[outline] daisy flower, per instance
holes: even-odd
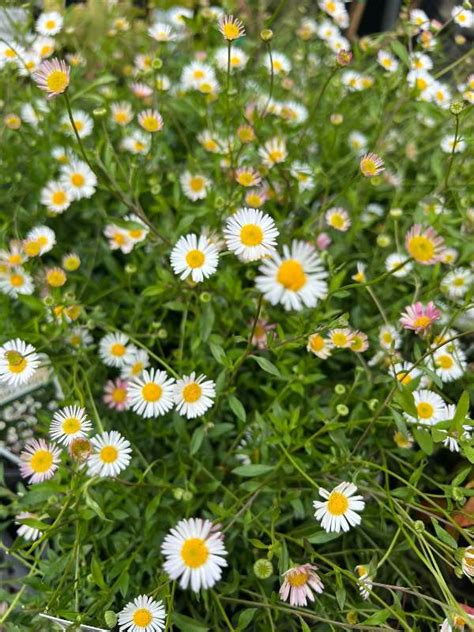
[[[259,210],[251,208],[241,208],[227,220],[224,229],[224,235],[228,249],[246,261],[255,261],[273,253],[275,249],[276,242],[279,232],[275,225],[274,220],[268,215]]]
[[[172,27],[168,24],[161,22],[157,22],[150,26],[148,30],[148,34],[157,42],[169,42],[175,40],[176,36],[173,32]]]
[[[141,82],[133,82],[130,87],[131,90],[134,95],[135,96],[140,99],[146,99],[153,94],[153,89],[148,85]]]
[[[465,9],[461,6],[456,6],[452,8],[451,15],[454,21],[459,27],[464,28],[472,28],[474,24],[474,14],[472,11]]]
[[[360,283],[365,283],[367,279],[366,276],[365,272],[366,268],[366,264],[362,262],[358,261],[356,264],[357,272],[351,277],[355,282]]]
[[[25,51],[23,47],[16,42],[11,42],[11,45],[0,41],[0,69],[4,64],[11,63],[17,65],[21,63],[21,58],[23,58]]]
[[[358,576],[358,585],[360,594],[363,599],[367,600],[370,596],[373,584],[373,579],[370,577],[368,568],[364,565],[358,565],[355,567],[355,571]]]
[[[353,332],[348,328],[338,328],[328,331],[328,338],[332,346],[336,348],[351,348],[352,344],[353,336]]]
[[[93,127],[93,120],[87,113],[81,110],[76,110],[72,112],[72,116],[79,138],[83,139],[91,134]],[[68,136],[75,138],[75,133],[68,115],[68,113],[62,117],[60,122]]]
[[[290,172],[293,177],[298,181],[298,185],[299,191],[304,191],[312,189],[314,185],[314,181],[313,174],[311,167],[307,164],[299,161],[295,161],[290,168]]]
[[[222,567],[227,566],[227,562],[224,558],[227,554],[222,533],[210,521],[197,518],[182,519],[166,536],[161,547],[162,552],[166,559],[164,569],[173,581],[180,578],[180,587],[185,589],[190,585],[193,592],[198,592],[201,588],[206,589],[213,587],[220,579],[222,574]]]
[[[245,202],[248,207],[255,208],[260,208],[265,203],[268,198],[268,189],[264,186],[257,189],[252,189],[246,192],[245,197]]]
[[[54,38],[46,36],[36,38],[32,45],[32,49],[40,58],[44,59],[50,57],[54,53],[56,45]]]
[[[70,67],[63,61],[55,58],[50,61],[48,60],[42,62],[37,71],[33,72],[33,79],[40,89],[48,93],[48,98],[54,97],[65,92],[70,83]]]
[[[413,393],[414,401],[417,414],[416,418],[404,412],[404,415],[407,420],[413,423],[417,423],[423,425],[433,425],[442,419],[445,414],[446,405],[443,399],[438,394],[426,389],[416,390]]]
[[[22,512],[15,517],[15,524],[20,525],[17,529],[17,535],[27,541],[35,541],[41,536],[42,532],[38,529],[27,525],[22,523],[23,520],[33,519],[37,520],[38,516],[29,512]]]
[[[34,290],[34,286],[32,278],[29,274],[20,267],[9,270],[5,275],[0,276],[0,291],[5,294],[16,298],[20,295],[31,295]]]
[[[445,383],[455,381],[463,376],[467,367],[465,355],[460,349],[456,349],[451,352],[442,347],[433,353],[429,360],[430,367],[441,379]]]
[[[400,318],[400,324],[406,329],[412,330],[417,334],[425,334],[431,327],[433,323],[441,317],[441,311],[437,309],[431,300],[425,307],[420,301],[406,307]]]
[[[306,349],[321,359],[327,359],[331,354],[331,352],[334,346],[332,342],[328,339],[324,339],[319,333],[315,333],[309,336]]]
[[[354,131],[349,134],[348,138],[348,142],[351,149],[360,155],[364,154],[366,151],[368,143],[367,137],[363,134],[357,131]]]
[[[360,161],[360,170],[362,174],[366,177],[373,177],[378,175],[383,172],[385,168],[383,159],[372,151],[363,155]]]
[[[415,224],[408,232],[405,239],[405,247],[410,256],[418,263],[425,265],[433,265],[440,261],[444,248],[444,239],[438,235],[435,230],[431,227],[424,229],[419,224]]]
[[[377,61],[386,71],[391,73],[397,71],[399,64],[395,57],[390,53],[386,51],[380,50],[377,55]]]
[[[455,268],[444,277],[441,283],[441,290],[451,299],[458,299],[463,298],[470,288],[474,280],[474,274],[467,268]]]
[[[466,146],[465,141],[461,138],[457,137],[453,135],[446,135],[441,140],[440,146],[443,151],[448,154],[456,153],[461,153],[465,150]]]
[[[342,482],[330,492],[323,488],[319,488],[319,495],[326,499],[323,501],[314,500],[313,505],[316,510],[315,515],[316,520],[321,522],[321,527],[327,532],[332,532],[349,531],[350,527],[358,526],[361,522],[361,517],[357,514],[364,509],[365,503],[362,496],[353,494],[358,490],[355,484],[347,482]]]
[[[186,171],[180,175],[180,182],[184,193],[190,200],[195,201],[205,198],[211,183],[209,179],[202,175],[198,174],[192,174],[188,171]]]
[[[271,74],[272,70],[274,75],[284,75],[288,74],[291,70],[291,63],[287,56],[280,52],[276,51],[272,51],[272,59],[270,63],[269,55],[265,57],[264,65]]]
[[[118,618],[119,632],[161,632],[165,627],[165,621],[166,611],[162,601],[156,601],[150,597],[145,595],[140,595],[126,605],[118,614]]]
[[[286,159],[288,154],[287,153],[286,145],[284,140],[278,137],[274,137],[265,143],[263,147],[259,148],[259,154],[261,157],[264,165],[270,169],[276,164],[283,163]]]
[[[99,355],[104,364],[113,367],[122,367],[129,362],[133,356],[134,351],[133,347],[127,347],[129,339],[125,334],[118,332],[116,333],[109,333],[102,338],[99,345]]]
[[[117,431],[105,432],[92,438],[91,442],[93,450],[87,461],[89,475],[103,477],[115,477],[122,471],[128,467],[131,459],[131,451],[130,443]]]
[[[111,104],[111,111],[112,121],[116,124],[123,127],[129,124],[133,119],[133,112],[131,104],[127,102],[115,102]]]
[[[85,409],[78,406],[68,406],[54,413],[49,432],[52,439],[65,444],[67,447],[74,439],[86,437],[92,428],[92,425],[85,412]]]
[[[407,259],[407,257],[402,255],[398,253],[391,253],[385,261],[385,269],[390,272],[391,272],[394,277],[401,278],[406,277],[410,273],[413,268],[413,263]]]
[[[61,452],[59,448],[53,444],[48,443],[42,439],[32,439],[26,445],[20,456],[21,463],[20,468],[21,477],[29,479],[28,483],[40,483],[53,477],[57,469]]]
[[[208,409],[212,407],[215,394],[215,383],[211,380],[206,380],[206,376],[202,374],[197,377],[194,371],[189,376],[185,376],[177,381],[174,387],[174,401],[177,412],[184,415],[189,419],[195,418],[203,415]]]
[[[40,361],[39,356],[36,352],[35,348],[30,344],[26,343],[20,339],[16,338],[5,343],[0,348],[0,381],[11,386],[17,386],[26,383],[31,379],[39,365]]]
[[[258,319],[257,323],[256,323],[251,341],[251,344],[261,350],[267,349],[268,343],[268,339],[269,335],[273,336],[273,331],[277,325],[268,323],[268,321],[264,319]],[[250,327],[253,325],[249,325]]]
[[[143,111],[139,113],[137,118],[140,125],[145,130],[150,133],[154,133],[162,130],[164,124],[162,117],[158,111],[150,109]]]
[[[431,102],[437,105],[444,110],[448,109],[452,101],[452,96],[451,92],[447,86],[439,82],[434,81],[429,89],[429,95]]]
[[[248,61],[248,56],[244,51],[237,47],[232,47],[230,55],[230,71],[241,70],[245,67]],[[224,72],[227,72],[228,62],[229,62],[228,53],[228,47],[222,47],[217,50],[215,54],[215,61],[218,68]]]
[[[64,186],[68,187],[69,192],[72,193],[73,198],[77,200],[84,198],[88,199],[94,194],[97,183],[97,179],[94,173],[86,163],[78,160],[75,160],[62,167],[61,172],[61,181]]]
[[[378,337],[381,347],[389,351],[393,351],[397,349],[401,346],[401,338],[399,334],[395,328],[391,325],[384,325],[380,328]]]
[[[20,61],[18,68],[18,71],[21,76],[27,76],[31,75],[37,71],[40,67],[41,63],[41,57],[34,52],[29,51],[25,54]]]
[[[421,374],[421,370],[417,367],[414,366],[411,362],[403,361],[391,365],[389,371],[392,376],[393,377],[403,384],[406,385],[410,384],[413,380],[417,379]]]
[[[70,331],[66,338],[67,343],[76,349],[81,348],[86,348],[91,346],[93,342],[93,338],[89,331],[84,327],[73,327]]]
[[[424,29],[429,29],[430,21],[427,15],[423,10],[418,9],[414,9],[409,12],[409,17],[410,23],[414,25]]]
[[[69,272],[73,272],[79,269],[81,262],[79,255],[75,253],[69,253],[64,255],[62,259],[62,264],[65,269]]]
[[[59,267],[52,267],[54,268],[49,268],[45,270],[45,279],[47,284],[51,287],[61,287],[65,284],[67,280],[67,276],[65,272]]]
[[[174,378],[169,378],[166,372],[154,369],[144,370],[140,376],[135,378],[128,383],[127,390],[131,408],[138,414],[145,418],[157,417],[165,414],[174,407],[173,393],[173,389],[175,382]]]
[[[351,225],[351,221],[348,212],[343,208],[338,207],[338,208],[335,207],[328,210],[325,215],[325,220],[327,225],[338,231],[345,232],[349,229]]]
[[[213,244],[203,235],[199,237],[193,234],[189,234],[180,238],[171,253],[170,260],[175,274],[180,276],[180,279],[185,279],[190,275],[194,283],[200,282],[214,274],[217,268],[219,255],[217,247]]]
[[[52,36],[56,35],[61,31],[63,24],[63,17],[57,11],[43,12],[38,18],[36,22],[36,30],[40,35],[47,36]]]
[[[352,332],[352,336],[350,349],[354,352],[359,353],[365,352],[369,346],[368,338],[366,334],[361,331],[357,330]]]
[[[197,61],[194,61],[184,67],[182,74],[181,80],[184,90],[199,89],[200,84],[204,83],[213,82],[216,78],[214,69],[208,64]]]
[[[463,572],[466,576],[474,578],[474,546],[467,546],[464,551],[462,561],[461,563]]]
[[[260,268],[261,275],[256,278],[256,287],[273,306],[281,302],[287,311],[292,310],[300,311],[304,307],[315,307],[319,300],[327,296],[328,286],[325,280],[328,275],[327,271],[323,268],[321,261],[314,248],[306,242],[294,240],[291,247],[283,246],[283,256],[275,253],[265,260]]]
[[[246,187],[250,187],[259,185],[261,181],[261,177],[259,173],[252,167],[241,167],[236,170],[235,175],[235,181],[242,186]]]
[[[118,378],[117,379],[108,381],[104,388],[103,401],[110,409],[119,411],[120,412],[129,409],[130,405],[128,394],[128,381]]]
[[[51,213],[60,214],[64,212],[70,205],[74,198],[74,194],[68,184],[58,181],[51,181],[41,190],[40,199],[41,203],[46,206]]]
[[[202,130],[197,137],[198,141],[205,150],[211,153],[221,153],[222,149],[222,141],[212,131],[208,130]]]
[[[230,42],[245,36],[245,28],[243,24],[239,19],[235,18],[231,15],[227,15],[222,17],[218,22],[218,28],[224,39]]]
[[[135,226],[128,229],[128,234],[131,239],[134,243],[139,243],[146,239],[148,234],[149,230],[145,223],[135,214],[125,215],[124,220],[135,224]]]
[[[420,52],[415,52],[410,57],[410,63],[413,70],[425,70],[427,71],[433,69],[433,62],[431,58],[427,55]]]
[[[136,349],[126,364],[122,367],[121,372],[121,378],[129,378],[138,377],[142,373],[144,369],[148,367],[150,363],[148,354],[145,350],[141,349]]]
[[[128,151],[133,154],[138,155],[145,155],[149,152],[151,145],[150,137],[140,130],[135,130],[132,134],[124,138],[122,142],[121,146],[124,150]]]
[[[405,434],[399,431],[394,434],[393,438],[398,448],[403,449],[410,449],[413,447],[414,443],[413,437],[409,433]]]
[[[291,606],[306,607],[308,600],[312,602],[315,598],[313,592],[322,593],[325,588],[319,576],[316,572],[317,567],[310,564],[305,564],[291,568],[283,574],[283,581],[279,593],[281,601],[289,601]]]
[[[9,250],[0,250],[0,263],[6,265],[8,268],[13,267],[21,266],[25,261],[25,257],[22,251],[21,246],[21,242],[14,240],[10,241],[10,246]]]
[[[129,231],[126,230],[113,224],[107,224],[104,230],[104,235],[108,240],[108,244],[111,250],[120,250],[122,253],[127,254],[131,252],[135,243],[130,236]]]
[[[54,246],[56,242],[56,237],[53,230],[46,226],[37,226],[29,231],[23,243],[23,250],[28,257],[40,256],[50,251]]]

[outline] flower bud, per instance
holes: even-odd
[[[337,53],[336,57],[336,61],[337,65],[342,67],[346,66],[350,64],[352,60],[352,52],[342,49]]]
[[[389,235],[383,234],[381,234],[377,236],[377,245],[382,248],[384,248],[388,247],[391,243],[391,239]]]
[[[461,101],[457,102],[453,102],[450,106],[450,112],[454,115],[458,115],[463,111],[464,107],[464,103]]]
[[[420,534],[424,532],[425,530],[425,526],[422,520],[416,520],[414,523],[414,528],[416,533]]]
[[[263,42],[270,42],[273,38],[273,31],[270,29],[265,29],[261,31],[260,36]]]
[[[95,108],[92,113],[95,118],[101,118],[107,114],[107,112],[106,108],[102,107],[100,108]]]
[[[346,405],[342,404],[338,404],[336,407],[336,412],[341,416],[347,416],[349,413],[350,412],[348,407]]]
[[[208,292],[201,292],[201,293],[199,297],[201,302],[205,303],[209,303],[211,300],[212,299],[212,295]]]
[[[92,451],[91,444],[89,440],[85,438],[80,437],[73,439],[69,447],[69,454],[73,460],[79,463],[84,463],[88,458]]]
[[[162,68],[163,64],[163,62],[161,58],[155,58],[152,63],[152,65],[153,69],[158,70]]]
[[[254,563],[253,568],[254,573],[258,579],[263,579],[261,580],[268,579],[272,575],[273,571],[273,564],[267,559],[263,558],[258,560]]]
[[[335,393],[339,395],[343,395],[346,391],[346,387],[342,384],[336,384],[336,386],[334,388]]]
[[[390,209],[390,216],[396,219],[400,218],[403,214],[403,213],[402,209],[398,208],[392,208],[394,209]]]

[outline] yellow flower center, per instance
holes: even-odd
[[[181,551],[181,558],[186,566],[192,568],[198,568],[205,564],[209,556],[209,550],[205,540],[198,538],[188,538],[183,544]]]
[[[116,461],[118,457],[118,451],[113,445],[109,445],[103,447],[100,451],[100,459],[105,463],[112,463]]]
[[[41,57],[45,57],[49,55],[53,52],[53,48],[49,45],[43,45],[40,51],[40,55]]]
[[[333,214],[330,218],[330,225],[336,229],[340,229],[344,228],[345,224],[345,220],[343,216],[339,214]]]
[[[80,173],[75,173],[71,175],[71,181],[74,186],[79,187],[83,186],[85,183],[85,177]]]
[[[193,78],[197,80],[199,79],[203,79],[205,77],[205,73],[201,70],[199,69],[197,69],[193,71]]]
[[[74,346],[80,346],[81,341],[81,337],[78,335],[72,335],[70,338],[70,344],[72,344]]]
[[[136,626],[146,628],[152,621],[153,617],[149,610],[145,608],[140,608],[135,611],[132,617],[133,622]]]
[[[78,132],[82,131],[84,127],[84,122],[80,120],[74,120],[74,124]]]
[[[447,369],[451,368],[454,364],[454,362],[453,358],[449,355],[441,355],[436,358],[436,364],[443,369]]]
[[[396,432],[394,436],[394,440],[398,447],[403,448],[411,447],[410,446],[410,441],[400,432]]]
[[[48,272],[46,278],[48,284],[52,287],[61,287],[66,281],[66,275],[62,270],[58,269],[59,270],[52,270]]]
[[[142,396],[145,401],[150,402],[156,402],[161,398],[162,394],[162,388],[160,385],[150,382],[143,386],[142,391]]]
[[[463,277],[458,277],[453,280],[453,285],[456,287],[463,287],[465,283],[465,281]]]
[[[8,259],[10,265],[17,265],[21,264],[22,260],[22,259],[21,255],[17,254],[11,254]]]
[[[349,507],[349,502],[346,496],[340,492],[336,491],[332,491],[330,495],[327,502],[327,509],[331,515],[339,516],[345,514]]]
[[[48,20],[45,24],[46,28],[49,30],[54,29],[56,26],[56,22],[53,20]]]
[[[79,419],[75,417],[72,417],[65,419],[62,425],[62,429],[65,434],[74,434],[78,432],[81,428],[81,423]]]
[[[187,403],[193,403],[199,400],[202,393],[202,389],[199,384],[194,382],[187,385],[183,388],[182,393],[183,400]]]
[[[130,237],[134,239],[140,239],[143,234],[143,230],[141,229],[133,229],[129,231],[129,233]]]
[[[51,199],[52,203],[57,206],[62,205],[66,202],[67,198],[66,193],[63,191],[56,191],[52,194]]]
[[[22,275],[14,273],[10,275],[10,284],[14,287],[20,287],[24,285],[24,278]]]
[[[117,123],[122,124],[126,123],[128,120],[128,114],[124,111],[119,111],[114,114],[114,119]]]
[[[79,305],[72,305],[66,308],[65,307],[65,312],[68,317],[72,320],[76,320],[79,316],[81,312],[81,309]]]
[[[64,267],[69,271],[74,271],[78,269],[80,265],[80,258],[74,255],[71,255],[64,259],[63,262]]]
[[[361,171],[362,171],[364,175],[373,176],[377,175],[377,167],[374,161],[370,158],[365,158],[361,160]]]
[[[276,163],[280,162],[283,160],[284,156],[283,152],[279,150],[273,150],[268,153],[268,156],[271,162]]]
[[[433,257],[435,253],[435,246],[432,240],[427,237],[423,235],[416,235],[410,239],[407,245],[407,249],[409,253],[416,261],[421,262],[425,262],[430,261]]]
[[[16,54],[14,50],[10,48],[9,48],[5,50],[5,56],[11,59],[14,59],[16,56]]]
[[[141,120],[141,124],[144,129],[149,132],[155,132],[160,130],[161,128],[161,124],[158,118],[154,116],[146,116]]]
[[[65,71],[61,70],[54,70],[48,74],[46,80],[46,84],[49,92],[56,93],[63,93],[69,84],[69,79],[68,75]]]
[[[199,250],[195,249],[189,251],[186,255],[186,262],[188,266],[194,269],[202,267],[205,261],[205,255]]]
[[[136,362],[132,365],[131,370],[131,372],[133,376],[139,375],[142,371],[144,367],[144,366],[143,362]]]
[[[296,571],[289,573],[286,577],[289,583],[293,587],[300,587],[306,584],[309,576],[307,572],[303,571]]]
[[[27,366],[27,361],[19,352],[12,350],[6,352],[5,356],[8,361],[8,370],[12,373],[20,373],[24,371]]]
[[[240,32],[239,28],[235,23],[231,22],[228,22],[222,25],[222,32],[225,39],[230,40],[234,40],[238,38],[240,34]]]
[[[427,81],[424,79],[420,77],[418,79],[417,77],[416,84],[417,88],[421,91],[424,91],[428,86]]]
[[[237,181],[243,186],[251,186],[254,182],[254,176],[252,172],[241,172],[237,177]]]
[[[337,332],[332,335],[332,340],[333,344],[337,347],[342,347],[346,346],[348,342],[348,338],[346,334],[342,332]]]
[[[276,72],[278,72],[282,70],[282,65],[280,61],[278,60],[273,60],[272,64],[273,66],[273,70]]]
[[[119,343],[114,343],[111,347],[110,351],[113,356],[121,357],[125,354],[126,350],[125,346],[123,344]]]
[[[414,326],[418,328],[423,328],[423,329],[427,327],[431,324],[431,320],[428,316],[424,315],[416,318],[414,322]]]
[[[257,208],[262,205],[262,200],[260,196],[257,194],[253,194],[251,193],[246,196],[246,200],[247,204],[253,208]]]
[[[396,377],[398,381],[405,385],[409,384],[412,380],[412,377],[405,371],[401,371],[397,373]]]
[[[123,245],[126,241],[125,236],[121,233],[118,232],[113,235],[113,239],[119,246]]]
[[[122,403],[126,400],[127,394],[126,389],[122,388],[115,388],[113,392],[112,393],[112,400],[116,403]]]
[[[288,290],[296,292],[305,286],[307,281],[307,277],[300,262],[294,259],[290,259],[282,262],[280,265],[277,276],[277,281]]]
[[[29,464],[32,470],[36,473],[46,473],[51,467],[53,463],[53,456],[51,452],[44,449],[40,449],[35,452],[32,456]]]
[[[201,191],[203,188],[204,183],[203,178],[202,178],[198,176],[193,176],[195,177],[191,177],[189,181],[189,185],[192,191],[197,192]]]
[[[310,338],[310,347],[312,350],[317,352],[322,350],[324,346],[324,339],[318,334],[313,334]]]
[[[418,403],[416,408],[417,412],[419,418],[423,419],[427,419],[432,417],[434,411],[433,407],[430,403],[426,402],[422,402]]]
[[[263,240],[263,232],[259,225],[253,224],[248,224],[243,226],[240,233],[240,238],[243,245],[251,247],[260,245]]]

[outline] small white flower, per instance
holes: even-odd
[[[219,256],[217,248],[203,234],[199,238],[193,234],[189,234],[180,238],[171,253],[170,259],[172,267],[176,275],[179,275],[181,279],[186,279],[190,274],[194,283],[201,282],[206,278],[214,274],[217,268]]]
[[[91,442],[93,450],[87,461],[88,468],[88,472],[91,476],[110,477],[115,477],[122,471],[128,467],[131,459],[131,451],[130,443],[117,431],[105,432],[92,438]]]
[[[4,343],[0,348],[0,382],[15,386],[23,384],[29,381],[34,374],[39,365],[40,361],[38,354],[33,346],[18,338]]]
[[[99,346],[99,354],[102,360],[107,366],[118,367],[122,367],[129,362],[133,356],[134,348],[128,345],[129,339],[125,334],[119,332],[105,335],[101,340]]]
[[[173,388],[175,381],[173,378],[169,378],[166,372],[154,369],[149,370],[144,370],[141,375],[128,383],[127,390],[131,407],[135,412],[145,418],[157,417],[165,414],[174,407]]]
[[[68,406],[54,413],[49,433],[51,438],[66,445],[70,445],[74,439],[86,437],[90,432],[92,425],[85,412],[85,409],[78,406]]]
[[[174,399],[177,411],[190,419],[202,416],[208,409],[212,407],[215,394],[215,383],[211,380],[206,380],[206,376],[202,374],[197,377],[194,371],[188,376],[184,376],[174,384]]]
[[[268,215],[259,210],[248,208],[241,208],[227,220],[224,230],[224,235],[228,249],[241,257],[245,261],[255,261],[273,253],[275,250],[276,239],[279,233],[272,218]]]
[[[145,595],[141,595],[127,604],[118,614],[118,618],[119,632],[161,632],[165,627],[165,617],[166,613],[164,605],[162,601],[156,601],[150,597]]]
[[[323,488],[319,488],[319,495],[326,499],[323,501],[314,500],[313,505],[316,510],[315,515],[316,520],[320,521],[322,528],[329,532],[334,532],[347,531],[352,527],[358,526],[361,522],[361,518],[358,513],[364,509],[365,503],[362,496],[353,494],[358,490],[355,484],[347,482],[342,482],[330,492]]]

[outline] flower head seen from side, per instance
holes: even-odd
[[[359,514],[365,507],[365,503],[361,495],[354,495],[357,489],[355,484],[347,482],[342,482],[330,492],[323,488],[319,488],[319,495],[326,499],[323,501],[314,500],[313,505],[316,510],[315,515],[316,520],[320,521],[323,529],[327,532],[333,532],[348,531],[352,527],[358,526],[361,522],[361,518]]]
[[[207,380],[205,375],[201,374],[196,379],[196,375],[193,371],[189,376],[184,376],[174,384],[174,399],[177,411],[190,419],[202,416],[208,409],[212,407],[215,394],[215,383],[211,380]]]
[[[38,516],[29,512],[22,512],[15,517],[15,524],[19,525],[17,529],[17,535],[27,541],[34,541],[38,539],[42,533],[40,529],[33,527],[23,523],[22,521],[27,520],[38,520]]]
[[[39,365],[40,361],[38,354],[33,346],[18,338],[6,342],[0,348],[0,382],[15,386],[23,384],[29,381],[34,374]]]
[[[231,15],[228,15],[221,18],[218,23],[218,28],[224,39],[230,42],[245,36],[245,28],[243,24],[240,20],[236,18]]]
[[[420,224],[415,224],[408,232],[405,239],[405,246],[408,253],[417,263],[424,265],[433,265],[441,260],[444,249],[444,242],[443,238],[439,236],[433,228],[429,227],[425,229]]]
[[[280,599],[284,601],[289,601],[291,606],[306,607],[309,599],[312,603],[315,599],[313,591],[320,594],[324,591],[324,586],[318,574],[316,573],[317,567],[311,564],[305,564],[291,568],[283,574],[283,581],[279,593]]]
[[[371,592],[373,583],[373,578],[369,574],[369,568],[365,565],[358,565],[355,567],[355,571],[358,577],[358,585],[360,594],[363,599],[366,600],[370,597]]]
[[[406,329],[412,330],[417,334],[423,334],[427,333],[435,321],[441,317],[441,311],[437,309],[431,300],[425,307],[420,301],[406,307],[400,318],[400,324]]]
[[[126,605],[118,614],[118,618],[119,632],[161,632],[165,627],[165,621],[166,611],[162,601],[157,601],[146,595],[140,595]]]
[[[171,253],[170,259],[173,270],[183,280],[190,276],[193,282],[197,283],[202,281],[216,272],[219,256],[217,247],[209,241],[204,235],[198,237],[194,234],[189,234],[180,238]]]
[[[64,61],[55,59],[43,61],[37,70],[33,74],[33,79],[40,89],[48,93],[48,98],[55,97],[65,92],[69,85],[70,79],[70,68]]]
[[[111,409],[121,412],[129,409],[130,405],[128,394],[128,381],[123,379],[117,378],[117,379],[108,381],[104,387],[103,402]]]
[[[114,477],[127,468],[131,460],[131,447],[129,441],[124,438],[118,431],[111,431],[97,435],[91,439],[92,451],[87,461],[89,475],[103,477]]]
[[[74,439],[86,437],[92,428],[92,425],[86,414],[85,409],[78,406],[68,406],[54,413],[49,433],[52,439],[64,444],[68,446]]]
[[[33,439],[26,444],[24,449],[20,455],[21,462],[20,471],[22,477],[28,479],[28,483],[40,483],[53,477],[57,469],[61,452],[59,448],[53,444],[49,443],[42,439]]]
[[[465,575],[469,577],[474,578],[474,546],[469,546],[465,548],[461,562],[462,570]]]
[[[211,521],[197,518],[182,519],[166,536],[161,547],[161,551],[165,557],[164,569],[172,580],[180,579],[180,587],[186,589],[189,585],[194,592],[198,592],[201,588],[206,589],[211,588],[220,580],[222,573],[222,567],[228,566],[225,558],[227,554],[222,533],[215,527]]]
[[[260,274],[256,279],[256,287],[273,306],[281,302],[287,311],[292,310],[300,311],[305,307],[315,307],[319,300],[326,298],[328,288],[326,280],[328,273],[324,268],[314,247],[305,242],[294,240],[290,247],[283,246],[283,257],[276,253],[264,260],[259,270]]]
[[[173,390],[175,382],[174,378],[169,378],[166,372],[155,369],[145,370],[140,376],[130,381],[127,389],[130,402],[130,406],[136,413],[145,418],[151,418],[166,414],[174,407]]]
[[[224,235],[228,249],[246,261],[253,261],[261,259],[265,256],[271,254],[275,251],[276,239],[279,233],[272,218],[268,215],[259,210],[251,208],[241,208],[227,220],[224,229]]]
[[[378,175],[383,172],[385,168],[383,159],[379,156],[373,152],[369,152],[362,156],[360,163],[360,170],[362,174],[366,177],[373,177]]]

